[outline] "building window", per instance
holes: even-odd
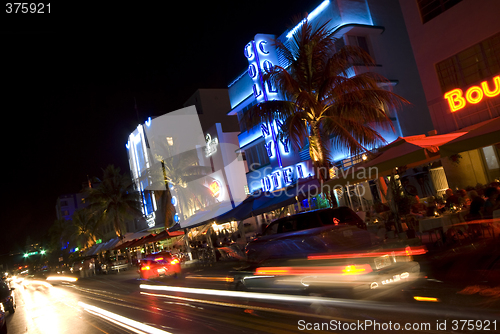
[[[244,132],[248,130],[247,127],[246,115],[247,111],[251,109],[253,106],[257,104],[257,101],[255,100],[252,102],[237,113],[238,120],[240,128],[240,132]]]
[[[259,168],[266,165],[270,163],[269,157],[266,150],[264,146],[264,142],[263,141],[251,147],[245,149],[245,153],[247,161],[249,168],[255,167]]]
[[[369,50],[368,43],[366,37],[362,36],[355,36],[349,35],[348,38],[349,45],[356,46],[357,46],[362,49],[367,53],[370,55],[371,55],[370,51]]]
[[[419,9],[422,21],[422,23],[425,23],[439,15],[452,7],[463,0],[417,0],[417,2]]]
[[[475,83],[481,80],[487,79],[492,76],[500,73],[500,33],[491,37],[458,53],[455,55],[436,64],[436,70],[441,87],[443,93],[455,88],[467,86]]]
[[[60,201],[61,208],[62,207],[68,206],[68,205],[67,201]]]

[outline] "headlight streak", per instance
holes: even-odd
[[[197,309],[204,309],[203,307],[199,307],[194,305],[192,305],[188,303],[172,302],[163,302],[167,304],[178,305],[185,306]]]
[[[204,280],[215,281],[230,282],[228,283],[234,282],[234,278],[230,277],[219,277],[197,276],[187,276],[184,278],[189,279],[195,279]]]
[[[223,302],[214,301],[182,297],[169,295],[149,293],[145,292],[141,292],[142,295],[154,296],[164,298],[177,299],[190,302],[207,304],[219,306],[234,307],[232,308],[250,309],[256,311],[261,311],[268,312],[285,314],[297,316],[304,316],[320,318],[325,319],[332,319],[332,315],[309,314],[305,312],[299,312],[293,311],[274,308],[255,306]],[[356,319],[348,319],[335,317],[336,320],[341,321],[353,321]]]
[[[119,315],[105,310],[82,302],[78,302],[78,305],[82,307],[86,311],[90,313],[98,316],[104,319],[112,322],[127,329],[139,334],[147,334],[145,333],[154,334],[169,334],[169,332],[164,331],[142,323]]]
[[[45,281],[37,280],[24,280],[22,284],[23,284],[24,287],[29,286],[40,285],[45,287],[48,288],[54,287],[51,284]]]
[[[396,312],[412,314],[430,315],[434,315],[442,313],[442,308],[437,308],[429,307],[429,303],[424,307],[417,304],[388,303],[372,301],[331,298],[322,297],[304,296],[282,295],[267,293],[248,292],[238,291],[229,291],[210,289],[187,288],[170,286],[149,285],[141,284],[140,289],[156,290],[194,294],[253,299],[269,301],[289,302],[308,303],[308,304],[317,303],[335,307],[366,310],[372,310],[384,312]],[[477,309],[466,309],[462,306],[458,308],[450,306],[447,310],[447,315],[451,317],[467,317],[470,319],[487,319],[492,315],[482,310],[479,314]],[[159,297],[176,298],[182,300],[215,304],[220,302],[200,300],[166,295],[155,295]],[[250,308],[247,304],[244,308]],[[233,305],[229,303],[227,306]],[[146,294],[142,291],[141,294]]]
[[[74,282],[78,280],[79,279],[75,277],[63,276],[49,276],[48,278],[47,276],[47,281],[63,281]]]

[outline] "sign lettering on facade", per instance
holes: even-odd
[[[493,79],[493,87],[486,81],[481,82],[480,86],[473,86],[467,89],[464,95],[462,90],[458,88],[450,91],[444,94],[444,97],[448,102],[452,113],[464,108],[467,103],[476,104],[483,100],[484,96],[489,97],[494,97],[500,95],[500,76],[495,76]]]

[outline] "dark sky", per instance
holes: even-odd
[[[23,248],[27,234],[33,239],[45,232],[55,219],[55,205],[57,197],[62,194],[78,192],[88,175],[101,177],[103,168],[110,164],[120,167],[122,171],[129,172],[125,144],[128,134],[149,116],[154,116],[178,109],[199,88],[223,88],[246,68],[247,62],[243,54],[244,45],[258,33],[270,33],[279,35],[292,25],[292,17],[314,9],[322,1],[267,1],[255,0],[250,2],[230,1],[188,1],[153,3],[134,2],[130,4],[114,3],[113,8],[103,7],[102,2],[80,2],[51,5],[51,14],[6,14],[4,8],[0,17],[1,61],[0,74],[1,86],[0,91],[4,130],[2,146],[4,167],[1,208],[0,255]],[[139,118],[134,108],[134,97],[137,102]]]

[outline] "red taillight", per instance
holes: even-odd
[[[371,272],[372,270],[370,265],[364,264],[366,265],[349,265],[342,269],[342,275],[354,275],[365,274]]]
[[[142,269],[140,270],[150,270],[150,266],[144,266],[140,268]]]
[[[175,265],[175,264],[179,263],[179,260],[177,259],[175,259],[170,262],[171,265]]]

